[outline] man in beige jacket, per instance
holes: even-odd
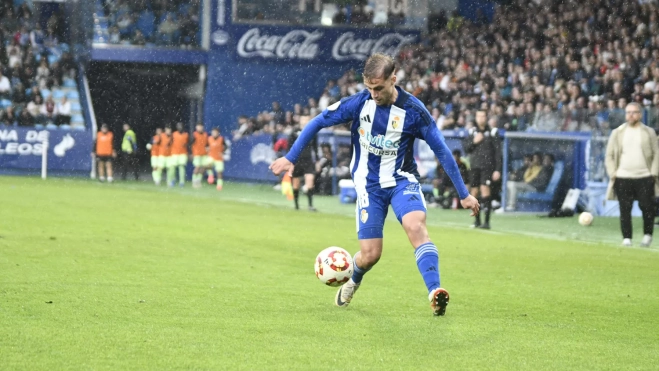
[[[607,145],[606,156],[606,169],[610,179],[606,198],[610,200],[618,199],[620,210],[620,221],[623,238],[622,246],[631,246],[632,232],[632,224],[631,213],[633,201],[637,200],[643,216],[644,234],[640,247],[649,247],[652,241],[653,227],[655,212],[654,201],[655,195],[659,193],[659,187],[656,181],[659,174],[659,147],[654,130],[641,123],[642,111],[641,106],[636,103],[631,103],[626,106],[625,112],[626,122],[612,132]]]

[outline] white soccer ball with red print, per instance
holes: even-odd
[[[351,278],[354,269],[352,256],[344,249],[339,247],[332,246],[321,251],[316,258],[315,265],[315,273],[318,279],[323,283],[329,286],[341,286]]]

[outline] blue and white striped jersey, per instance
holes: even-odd
[[[351,173],[356,188],[368,190],[393,187],[403,180],[418,184],[419,175],[414,157],[414,142],[417,138],[425,140],[433,151],[457,188],[461,199],[467,198],[468,193],[452,155],[434,121],[424,105],[415,97],[396,86],[398,97],[392,106],[378,106],[366,90],[346,98],[332,105],[312,120],[304,129],[286,157],[292,163],[296,162],[302,150],[318,131],[324,128],[352,121],[351,130],[351,140],[353,148],[353,155],[351,163]]]

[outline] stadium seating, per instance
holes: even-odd
[[[551,204],[554,194],[563,174],[565,165],[563,161],[557,161],[554,165],[554,171],[547,187],[544,192],[527,192],[519,193],[517,199],[518,204],[524,203],[526,207],[523,209],[530,211],[545,210],[547,205]]]

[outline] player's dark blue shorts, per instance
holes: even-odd
[[[357,201],[356,216],[358,239],[383,238],[383,228],[390,204],[398,220],[401,224],[403,216],[412,211],[421,211],[426,212],[426,204],[419,183],[413,183],[406,181],[397,184],[395,187],[380,189],[369,192],[357,190]]]

